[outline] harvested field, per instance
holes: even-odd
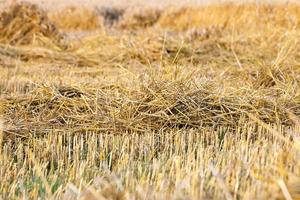
[[[183,6],[159,8],[105,7],[80,7],[73,5],[54,11],[28,3],[12,3],[0,15],[0,199],[169,199],[288,199],[300,199],[300,166],[298,161],[300,156],[300,55],[300,11],[300,6],[296,4],[222,4],[195,6],[187,4]]]

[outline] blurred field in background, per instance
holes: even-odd
[[[197,5],[216,4],[233,2],[242,3],[288,3],[286,2],[295,3],[300,3],[296,0],[262,0],[264,1],[256,0],[230,0],[232,1],[226,0],[162,0],[164,1],[156,0],[152,0],[148,1],[144,0],[63,0],[65,1],[57,0],[28,0],[25,2],[30,2],[34,4],[38,5],[43,8],[50,10],[57,9],[72,5],[82,6],[89,7],[101,6],[126,7],[144,7],[142,6],[151,7],[157,7],[176,6],[181,7],[179,6],[192,5]],[[3,4],[8,4],[14,0],[6,0],[1,2]]]
[[[86,2],[86,7],[63,1],[65,5],[56,10],[45,4],[15,3],[6,6],[0,16],[0,198],[9,199],[212,199],[299,199],[300,189],[299,141],[300,127],[300,55],[300,6],[294,3],[282,4],[227,3],[197,6],[192,2],[174,6],[153,7],[149,4],[143,8],[119,5],[101,5],[96,1]]]

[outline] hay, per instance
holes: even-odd
[[[264,66],[260,71],[259,70],[258,76],[253,83],[254,87],[255,88],[259,89],[260,88],[270,88],[276,86],[276,85],[285,83],[287,78],[289,78],[285,75],[289,73],[287,73],[282,71],[282,69],[278,68],[272,68]]]
[[[184,31],[195,28],[204,29],[211,27],[219,27],[226,28],[230,30],[241,31],[254,31],[260,29],[267,29],[275,26],[293,28],[298,27],[300,19],[299,13],[300,9],[297,4],[282,5],[262,5],[258,6],[254,4],[239,5],[230,3],[228,4],[213,5],[190,7],[189,6],[178,8],[167,8],[162,14],[157,24],[162,28],[177,31]]]
[[[62,42],[63,38],[62,34],[60,34],[57,28],[50,21],[47,16],[45,12],[34,5],[27,3],[21,3],[19,4],[12,4],[5,12],[1,13],[0,20],[0,42],[5,44],[16,45],[28,45],[33,43],[37,35],[41,35],[47,38],[56,44],[60,44]]]
[[[17,61],[33,63],[37,63],[41,64],[42,63],[46,64],[47,63],[61,65],[70,65],[76,67],[88,67],[97,65],[98,63],[83,56],[75,53],[69,52],[62,52],[40,47],[33,48],[33,47],[17,47],[2,45],[0,43],[0,55],[5,61],[5,66],[12,66]]]
[[[59,11],[50,12],[48,15],[49,17],[59,29],[66,31],[90,31],[100,29],[102,28],[102,21],[101,17],[97,14],[96,10],[91,9],[84,7],[73,6],[69,6]]]
[[[46,63],[61,65],[69,65],[82,67],[89,66],[94,66],[99,63],[96,61],[75,53],[71,41],[67,41],[65,35],[61,34],[54,24],[48,19],[47,14],[36,6],[26,3],[12,4],[8,10],[1,14],[1,22],[0,27],[2,31],[0,33],[0,64],[3,66],[13,67],[21,63],[40,63],[48,64]]]
[[[13,124],[14,121],[20,121],[21,123],[7,131],[8,135],[20,135],[27,137],[29,133],[43,134],[52,129],[61,130],[67,130],[78,133],[90,131],[96,132],[119,133],[143,133],[149,131],[157,131],[178,128],[223,127],[229,127],[236,129],[237,122],[247,120],[249,113],[255,115],[261,120],[267,123],[271,123],[280,122],[280,124],[291,125],[292,123],[287,116],[286,110],[289,110],[296,115],[300,114],[299,102],[295,98],[291,103],[290,98],[286,98],[284,94],[280,95],[275,95],[253,90],[227,91],[218,91],[215,83],[204,81],[197,83],[197,85],[191,84],[195,81],[189,79],[173,81],[171,80],[162,80],[159,78],[151,79],[148,82],[141,84],[136,88],[104,87],[98,90],[85,90],[69,87],[60,87],[56,88],[44,87],[37,88],[27,95],[21,98],[9,98],[4,101],[5,109],[5,119],[9,120],[8,124]]]
[[[138,9],[127,9],[123,17],[123,18],[117,26],[119,28],[125,30],[134,30],[143,29],[154,26],[159,19],[161,14],[161,11],[156,9],[152,9],[148,8],[149,9],[142,9],[144,10]]]

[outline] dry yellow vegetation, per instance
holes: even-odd
[[[83,30],[90,31],[95,30],[101,28],[102,22],[101,23],[101,18],[97,15],[96,11],[88,8],[82,7],[68,6],[70,7],[65,8],[60,11],[49,13],[49,17],[59,29],[66,31],[70,31]]]
[[[90,9],[71,6],[63,10],[48,12],[28,3],[10,5],[0,17],[0,199],[80,199],[84,200],[105,199],[182,199],[300,199],[300,86],[300,43],[300,6],[295,4],[266,5],[262,4],[222,4],[218,5],[174,7],[165,9],[101,8]]]

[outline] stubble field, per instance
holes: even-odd
[[[300,87],[299,83],[300,73],[300,6],[296,4],[222,4],[136,8],[130,7],[80,7],[71,5],[59,10],[45,10],[31,3],[17,3],[6,7],[0,17],[0,199],[80,199],[84,200],[105,199],[261,199],[300,199]]]

